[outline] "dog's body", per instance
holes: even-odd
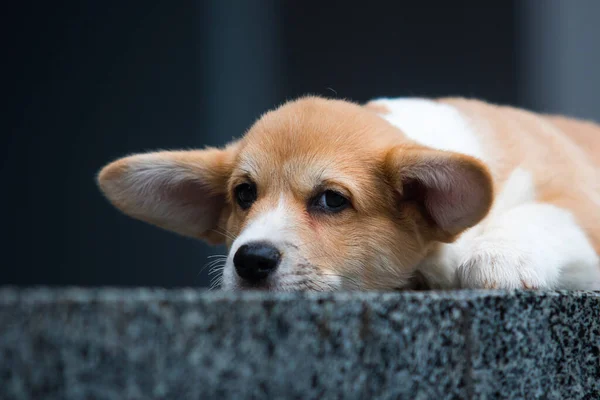
[[[483,161],[493,176],[495,199],[491,212],[477,225],[466,232],[454,243],[441,245],[424,260],[420,269],[434,287],[451,287],[458,282],[467,287],[600,288],[600,268],[597,260],[600,249],[600,127],[592,124],[558,117],[546,116],[508,107],[501,107],[478,101],[455,98],[434,101],[409,99],[380,99],[366,105],[401,130],[405,136],[428,147],[471,155]]]
[[[231,250],[223,269],[223,287],[280,290],[389,289],[414,288],[418,281],[431,288],[551,288],[600,289],[600,127],[593,124],[462,99],[379,99],[362,106],[343,101],[308,97],[289,103],[263,116],[242,139],[220,149],[185,152],[162,152],[129,157],[110,164],[99,175],[99,183],[109,199],[127,214],[173,231],[215,242],[225,241]]]

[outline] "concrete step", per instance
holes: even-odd
[[[600,292],[501,292],[471,291],[339,294],[218,293],[195,290],[0,288],[0,399],[242,399],[246,398],[349,399],[436,399],[495,398],[600,399]]]

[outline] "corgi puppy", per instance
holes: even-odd
[[[540,114],[463,98],[423,99],[377,99],[363,105],[341,100],[305,96],[264,114],[243,137],[221,148],[187,151],[165,151],[134,155],[111,162],[98,173],[98,184],[108,199],[125,214],[180,234],[227,245],[229,253],[222,267],[221,287],[230,290],[255,289],[279,291],[305,291],[483,288],[494,289],[600,289],[600,126],[578,120]]]

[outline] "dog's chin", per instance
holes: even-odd
[[[234,290],[243,291],[279,291],[276,284],[267,281],[265,282],[252,283],[246,282],[239,282]]]
[[[295,268],[284,266],[278,271],[262,280],[253,282],[243,279],[235,273],[235,268],[231,265],[226,265],[222,273],[220,289],[224,291],[235,291],[233,292],[246,291],[279,292],[330,292],[351,289],[357,286],[355,280],[346,280],[354,286],[346,288],[347,282],[337,275],[330,273],[318,273],[315,268],[311,266],[312,270],[308,270],[307,264],[302,264],[303,269],[299,267]]]
[[[277,292],[329,292],[342,290],[342,288],[332,284],[326,286],[322,285],[306,283],[298,284],[282,282],[277,282],[270,280],[254,283],[247,282],[239,280],[234,281],[236,282],[227,283],[223,283],[223,285],[219,288],[224,291],[231,291],[235,292],[248,291]]]

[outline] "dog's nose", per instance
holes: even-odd
[[[273,245],[263,242],[256,242],[242,245],[236,252],[233,259],[233,262],[238,275],[247,281],[254,282],[264,279],[276,269],[281,259],[281,254]]]

